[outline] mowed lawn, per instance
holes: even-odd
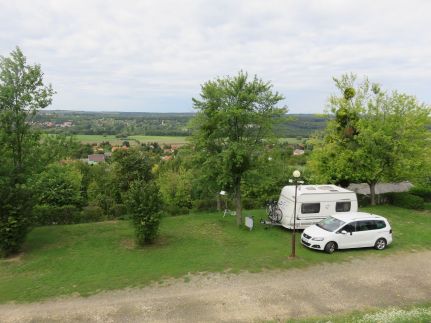
[[[0,302],[29,302],[62,295],[89,295],[104,290],[143,286],[152,282],[161,283],[171,277],[184,277],[184,281],[188,281],[190,273],[257,271],[268,269],[300,267],[325,262],[345,261],[368,255],[384,256],[393,254],[399,251],[431,247],[431,211],[414,211],[388,206],[380,206],[365,209],[388,217],[394,229],[394,243],[387,249],[383,251],[368,249],[340,251],[331,255],[307,249],[300,245],[298,236],[297,252],[298,258],[294,260],[289,259],[291,231],[275,227],[267,229],[257,222],[253,232],[244,228],[238,229],[232,216],[223,218],[221,213],[198,213],[182,216],[164,218],[161,227],[160,237],[156,244],[142,249],[135,249],[133,241],[133,229],[128,221],[118,221],[72,225],[38,227],[31,231],[25,244],[23,255],[7,260],[0,260]],[[246,211],[245,213],[254,215],[256,222],[265,215],[263,210]]]

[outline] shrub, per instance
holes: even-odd
[[[7,181],[2,181],[6,178],[0,176],[0,257],[12,255],[19,251],[24,241],[30,225],[32,221],[31,217],[33,202],[31,191],[25,185],[12,185]]]
[[[409,209],[424,209],[424,199],[418,196],[406,192],[402,192],[400,193],[393,193],[389,194],[389,198],[391,203],[396,206]]]
[[[215,199],[198,199],[193,201],[193,209],[199,211],[213,211],[217,210],[217,203]],[[224,209],[224,201],[221,206],[222,209]]]
[[[34,224],[39,225],[65,224],[71,224],[79,222],[79,211],[77,207],[73,205],[55,206],[49,205],[43,204],[45,205],[38,205],[33,208],[33,213]]]
[[[110,209],[109,211],[110,215],[114,218],[127,218],[127,207],[123,204],[114,204]]]
[[[429,187],[414,187],[408,192],[411,194],[418,196],[422,198],[427,202],[431,202],[431,188]]]
[[[153,181],[146,182],[142,180],[138,180],[131,183],[130,188],[126,195],[126,204],[130,215],[131,215],[135,230],[136,240],[138,245],[150,244],[155,240],[158,234],[159,226],[161,218],[162,201],[159,189],[155,182]]]
[[[94,222],[98,222],[104,220],[105,218],[104,212],[102,208],[98,206],[93,205],[84,207],[80,213],[78,222],[81,223]]]
[[[260,199],[244,198],[242,200],[242,205],[244,209],[253,209],[260,208],[264,207],[265,202],[264,204]]]

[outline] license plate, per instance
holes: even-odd
[[[309,239],[303,238],[302,239],[303,241],[308,243],[309,241]]]

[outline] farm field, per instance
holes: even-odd
[[[140,135],[130,136],[126,139],[120,139],[113,135],[75,135],[75,138],[79,141],[85,144],[88,143],[100,143],[104,141],[108,141],[112,144],[119,145],[125,140],[127,140],[133,145],[137,140],[142,143],[151,142],[157,142],[160,144],[182,144],[186,143],[186,137],[172,136],[146,136]]]
[[[134,135],[130,136],[126,139],[117,138],[115,135],[89,135],[79,134],[74,136],[77,140],[84,144],[90,144],[94,143],[98,144],[104,141],[109,141],[113,145],[120,145],[124,140],[128,140],[132,146],[133,145],[136,144],[136,140],[142,143],[154,142],[158,142],[160,144],[184,144],[188,142],[188,137],[184,136],[156,136]],[[297,144],[301,143],[308,138],[304,138],[300,139],[291,137],[293,138],[279,138],[280,142],[287,142],[290,144]],[[51,136],[53,134],[48,134]]]
[[[132,225],[127,221],[110,221],[97,223],[70,225],[37,227],[29,234],[22,254],[14,258],[0,261],[0,302],[30,302],[63,295],[90,295],[106,290],[145,286],[153,282],[161,283],[169,277],[186,277],[189,273],[214,272],[225,272],[238,273],[242,271],[257,272],[267,269],[284,269],[307,266],[320,263],[346,261],[367,255],[386,256],[398,251],[431,247],[431,211],[413,211],[390,206],[379,206],[362,209],[388,217],[394,230],[394,243],[387,249],[383,251],[368,249],[340,251],[331,255],[307,249],[300,245],[298,236],[297,252],[298,258],[294,260],[287,259],[290,253],[290,231],[275,227],[267,229],[257,222],[254,231],[236,228],[234,217],[222,217],[222,213],[196,213],[188,215],[164,218],[161,226],[160,237],[155,245],[139,249],[134,248]],[[244,212],[253,215],[256,221],[265,216],[263,209]]]
[[[183,136],[150,136],[138,135],[130,136],[126,139],[124,139],[118,138],[114,135],[87,135],[79,134],[74,136],[75,139],[84,144],[98,144],[108,141],[112,145],[120,145],[126,140],[132,145],[136,145],[139,140],[140,143],[157,142],[160,144],[183,144],[187,143],[187,137]],[[55,136],[55,134],[44,134],[44,136]]]

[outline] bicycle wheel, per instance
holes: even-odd
[[[282,211],[281,210],[278,206],[276,206],[273,213],[274,213],[274,222],[279,223],[281,222],[283,215]]]

